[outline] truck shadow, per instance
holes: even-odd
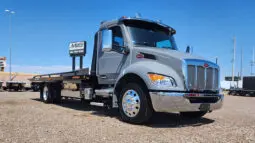
[[[183,117],[178,113],[154,113],[153,117],[151,119],[146,125],[150,127],[157,128],[178,128],[192,126],[192,127],[206,125],[206,124],[210,124],[214,122],[214,120],[204,117],[196,119],[192,119]]]
[[[154,114],[150,121],[144,124],[144,126],[155,128],[178,128],[191,126],[195,127],[196,126],[200,126],[213,123],[215,121],[204,117],[199,119],[193,119],[181,117],[178,113],[154,113]],[[92,115],[107,117],[114,118],[121,120],[120,116],[117,109],[108,109],[101,107],[91,106],[87,104],[83,103],[82,104],[80,100],[73,100],[65,99],[59,104],[54,104],[65,108],[68,108],[81,111],[86,111],[91,112]],[[39,98],[34,98],[36,99],[31,99],[35,101],[41,102]]]

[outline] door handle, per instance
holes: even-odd
[[[105,79],[108,77],[105,75],[100,75],[100,78]]]

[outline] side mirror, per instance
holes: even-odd
[[[102,51],[111,51],[112,49],[112,30],[110,30],[106,29],[102,31]]]
[[[190,53],[190,46],[187,46],[186,51],[186,53]]]

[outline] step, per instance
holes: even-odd
[[[104,103],[98,102],[90,102],[90,105],[95,106],[97,106],[104,107]]]
[[[108,97],[112,96],[113,92],[113,88],[107,88],[105,89],[96,89],[95,92],[96,96],[107,97]]]

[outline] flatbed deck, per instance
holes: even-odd
[[[241,89],[229,89],[228,92],[229,95],[234,95],[247,96],[245,95],[255,96],[255,90],[244,89],[240,88]]]
[[[49,82],[56,81],[73,80],[89,80],[91,76],[89,73],[89,68],[85,68],[83,69],[67,72],[55,73],[49,74],[37,75],[30,79],[28,79],[32,82]]]

